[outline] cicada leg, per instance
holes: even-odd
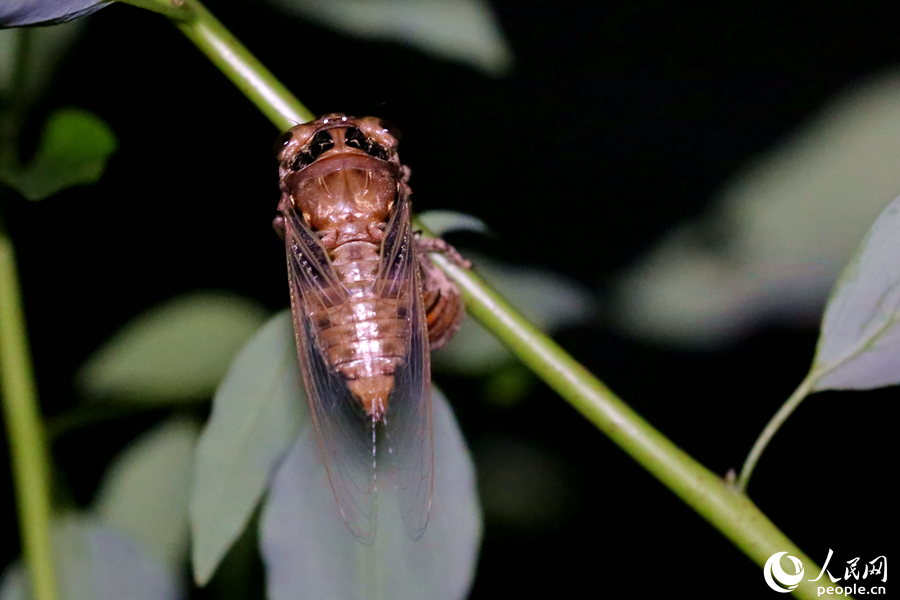
[[[278,235],[283,242],[285,238],[285,220],[282,214],[278,214],[274,219],[272,223],[273,228]]]
[[[415,241],[417,255],[422,272],[424,300],[431,351],[439,348],[449,341],[460,328],[465,312],[465,308],[459,289],[441,270],[434,265],[428,257],[428,253],[437,252],[444,254],[455,264],[466,269],[471,268],[472,263],[462,257],[460,253],[444,240],[437,238],[419,238]]]

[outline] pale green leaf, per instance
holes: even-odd
[[[241,351],[215,395],[212,413],[197,446],[190,504],[194,578],[200,586],[208,582],[227,551],[246,526],[266,487],[270,475],[300,431],[304,421],[306,399],[303,389],[294,342],[290,313],[285,311],[273,317]]]
[[[444,58],[467,62],[493,75],[500,75],[508,71],[513,62],[513,53],[488,3],[482,0],[269,0],[287,11],[321,22],[335,29],[364,38],[394,40],[407,43]]]
[[[188,505],[195,444],[199,434],[199,427],[191,420],[175,418],[163,423],[134,441],[116,457],[108,469],[95,497],[93,509],[104,522],[127,534],[160,561],[177,571],[188,554]]]
[[[69,187],[94,183],[100,178],[110,155],[115,151],[117,144],[116,139],[110,128],[98,117],[87,111],[73,108],[56,110],[48,119],[36,154],[31,163],[19,169],[7,168],[0,170],[0,179],[31,200],[41,200]]]
[[[707,214],[678,226],[622,277],[613,323],[639,335],[675,343],[703,346],[734,342],[738,336],[763,323],[778,322],[792,326],[815,326],[831,289],[860,240],[888,201],[900,191],[900,75],[895,71],[864,82],[830,100],[820,113],[787,139],[744,167],[710,203]]]
[[[362,546],[350,532],[340,514],[320,457],[313,427],[304,431],[276,474],[262,517],[261,545],[266,567],[269,600],[322,599],[414,598],[418,600],[466,598],[471,585],[478,557],[482,530],[473,463],[448,404],[442,395],[435,389],[433,410],[434,426],[434,494],[430,520],[423,537],[417,541],[408,539],[394,494],[386,493],[378,497],[378,533],[372,546]]]
[[[449,232],[462,231],[467,231],[479,233],[488,233],[489,229],[485,223],[476,217],[468,214],[453,211],[437,210],[422,213],[418,215],[418,220],[433,234],[440,237]]]
[[[142,600],[180,600],[183,596],[183,592],[175,574],[121,533],[90,518],[72,515],[56,520],[52,528],[53,547],[59,593],[59,600],[119,600],[135,598]],[[0,600],[27,600],[31,597],[26,573],[20,562],[15,562],[5,571],[0,586]]]
[[[827,306],[812,371],[821,373],[812,390],[837,389],[867,389],[900,383],[900,198],[896,198],[879,216],[849,264],[840,277]]]
[[[204,399],[210,397],[239,349],[265,321],[267,312],[250,300],[222,293],[204,292],[181,297],[158,306],[137,317],[114,335],[88,359],[76,376],[81,392],[90,397],[123,401],[149,402]]]

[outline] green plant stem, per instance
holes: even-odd
[[[739,476],[734,485],[735,489],[742,493],[746,493],[750,478],[762,454],[774,435],[807,395],[809,395],[810,391],[820,376],[820,371],[813,370],[805,378],[792,394],[782,405],[760,434],[744,462]]]
[[[624,450],[718,529],[761,567],[774,552],[785,551],[801,560],[809,573],[820,569],[786,537],[752,502],[694,460],[648,424],[572,358],[523,318],[473,273],[460,268],[440,255],[433,255],[434,262],[452,278],[462,290],[468,310],[545,381]],[[285,129],[284,106],[300,106],[298,102],[289,100],[289,94],[260,64],[258,74],[239,78],[229,75],[257,106],[281,129]],[[246,54],[248,58],[242,61],[241,72],[256,70],[258,64],[215,20],[216,43],[212,43],[199,30],[210,29],[211,17],[200,16],[193,25],[175,22],[220,67],[231,64],[233,56]],[[804,580],[793,593],[799,598],[817,598],[815,583]],[[198,7],[198,15],[208,15],[195,0],[189,0],[190,5]],[[254,85],[246,85],[244,81],[255,81]],[[268,102],[273,98],[277,100],[274,106]]]
[[[0,233],[0,387],[11,456],[24,558],[30,575],[33,600],[55,600],[57,596],[51,548],[50,517],[51,512],[48,451],[40,418],[29,353],[14,253],[11,241]]]
[[[188,19],[191,15],[191,11],[182,0],[119,0],[125,3],[148,10],[159,13],[174,19]]]
[[[774,552],[786,551],[801,560],[808,574],[818,572],[819,567],[787,538],[749,499],[697,462],[650,425],[556,344],[532,325],[475,274],[459,267],[440,254],[431,254],[432,260],[451,277],[463,293],[469,313],[509,347],[522,361],[608,437],[721,532],[761,567]],[[816,584],[804,580],[793,593],[800,598],[817,598]]]

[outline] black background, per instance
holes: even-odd
[[[786,138],[834,94],[894,66],[900,59],[900,9],[875,3],[825,9],[744,2],[704,9],[649,2],[604,4],[519,1],[493,3],[517,59],[514,71],[499,80],[396,44],[350,39],[249,3],[209,1],[209,7],[312,111],[385,116],[404,132],[400,157],[412,167],[416,210],[447,209],[476,214],[495,230],[492,239],[459,239],[507,262],[551,269],[601,291],[675,222],[702,212],[712,194],[747,161]],[[33,149],[44,116],[57,106],[84,106],[110,123],[121,145],[99,185],[66,191],[38,204],[7,196],[2,215],[16,245],[43,410],[52,417],[77,404],[71,377],[90,352],[132,316],[175,295],[197,289],[223,289],[253,297],[275,311],[288,305],[283,249],[270,227],[278,197],[272,143],[279,132],[163,17],[116,5],[92,16],[84,36],[63,62],[49,95],[29,113],[23,150]],[[472,448],[499,438],[519,440],[563,460],[576,499],[553,527],[519,527],[488,521],[472,596],[652,595],[681,590],[699,597],[773,597],[756,566],[550,391],[541,386],[515,407],[500,410],[478,399],[479,383],[445,378],[443,385]],[[677,444],[718,474],[739,466],[760,429],[804,376],[814,351],[816,331],[766,329],[717,352],[686,351],[638,342],[618,334],[599,316],[594,322],[560,332],[555,339]],[[887,554],[897,495],[886,484],[895,388],[869,393],[824,393],[808,399],[780,432],[762,460],[750,489],[751,498],[819,565],[833,548],[832,574],[843,573],[836,562]],[[109,458],[149,422],[141,418],[63,438],[53,451],[75,501],[87,504]],[[16,528],[7,461],[2,464],[3,530]],[[12,540],[0,548],[2,564],[19,551]]]

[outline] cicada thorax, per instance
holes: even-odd
[[[336,116],[334,128],[322,129],[320,120],[317,131],[304,141],[301,131],[288,140],[282,154],[289,157],[282,165],[282,212],[293,209],[302,215],[303,222],[318,238],[327,255],[336,288],[321,303],[305,305],[314,328],[313,334],[321,354],[333,369],[343,376],[351,392],[374,420],[380,420],[387,410],[388,398],[394,386],[394,372],[408,351],[409,327],[407,316],[411,290],[408,286],[385,286],[379,277],[384,278],[382,251],[384,233],[402,194],[409,194],[394,148],[397,142],[370,119],[355,119]]]

